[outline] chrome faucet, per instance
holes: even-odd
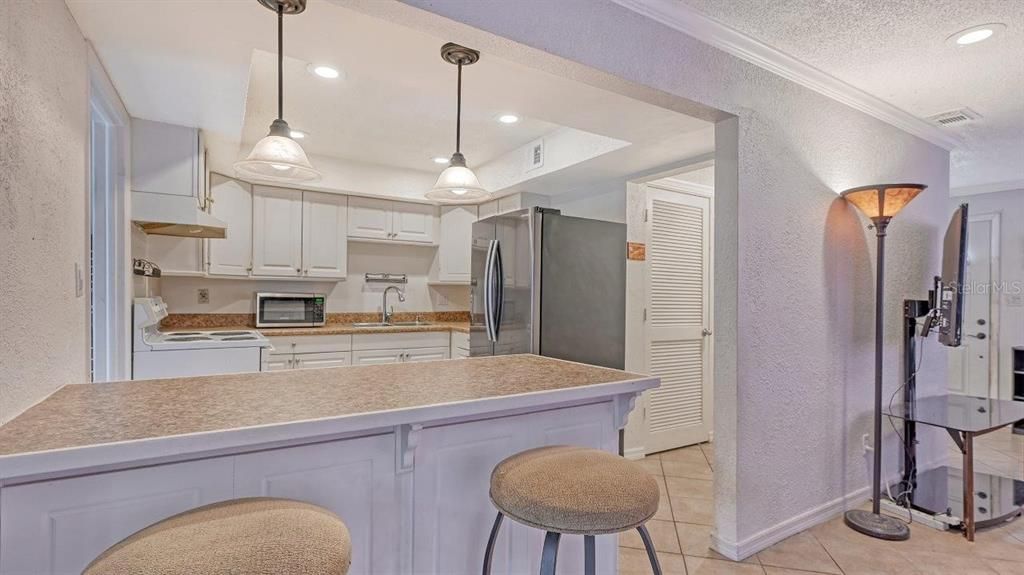
[[[381,322],[386,324],[390,323],[393,310],[389,312],[387,303],[388,299],[388,294],[391,290],[395,290],[398,296],[399,302],[404,302],[405,300],[404,292],[396,286],[391,285],[387,287],[383,292],[382,301],[382,315]]]

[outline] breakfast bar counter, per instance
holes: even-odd
[[[134,531],[170,515],[211,502],[245,496],[278,496],[310,501],[339,513],[352,532],[354,555],[351,573],[478,573],[493,509],[487,495],[490,470],[504,457],[536,446],[565,443],[618,451],[618,435],[638,394],[659,384],[656,378],[531,355],[515,355],[442,361],[67,386],[0,428],[0,573],[76,573],[107,546]],[[496,572],[534,571],[541,547],[534,530],[511,528],[495,556]],[[599,544],[600,564],[615,566],[614,537]],[[582,557],[571,537],[562,556],[567,565]]]

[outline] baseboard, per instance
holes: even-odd
[[[639,460],[645,458],[646,455],[644,447],[632,447],[624,450],[623,457],[630,460]]]
[[[741,561],[787,538],[831,519],[845,510],[856,507],[870,499],[871,487],[865,486],[833,500],[820,505],[772,527],[766,529],[737,543],[721,539],[716,532],[712,536],[712,549],[734,561]]]

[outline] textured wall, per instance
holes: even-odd
[[[923,182],[931,187],[891,225],[887,283],[887,389],[898,386],[900,298],[924,296],[938,264],[939,233],[945,219],[948,190],[948,152],[609,2],[593,0],[505,2],[501,0],[405,0],[408,4],[586,66],[628,81],[640,93],[646,86],[736,115],[734,127],[728,121],[717,130],[716,199],[716,415],[716,526],[718,538],[728,544],[756,544],[758,534],[866,487],[868,480],[867,458],[861,453],[860,436],[871,429],[873,248],[863,222],[835,193],[851,186],[893,180]],[[920,385],[924,393],[945,387],[945,360],[926,362]],[[463,40],[488,41],[470,30],[430,20],[427,25]],[[886,448],[891,472],[898,454],[891,436]],[[508,54],[544,57],[515,46],[504,46]],[[924,452],[945,446],[925,444]]]
[[[63,1],[0,2],[0,214],[0,424],[8,420],[64,384],[88,381],[87,299],[75,296],[74,264],[82,266],[84,280],[88,282],[86,243],[86,165],[88,132],[87,55],[85,42]]]

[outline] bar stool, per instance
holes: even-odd
[[[302,573],[306,575],[346,575],[351,561],[351,544],[347,528],[335,514],[314,505],[292,500],[272,498],[247,498],[227,501],[201,507],[176,515],[144,528],[106,550],[83,570],[83,575],[122,575],[130,573],[144,573],[164,575],[214,575],[270,573]]]
[[[661,575],[661,570],[650,535],[644,524],[658,511],[659,491],[656,480],[640,466],[623,458],[601,450],[570,446],[551,446],[524,451],[502,461],[493,470],[490,483],[490,497],[498,512],[485,550],[483,574],[489,575],[495,542],[505,515],[519,523],[546,531],[540,567],[540,575],[554,575],[559,541],[561,534],[584,535],[585,575],[594,575],[596,568],[595,536],[637,529],[643,541],[655,575]]]

